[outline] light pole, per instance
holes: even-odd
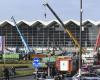
[[[2,55],[4,62],[4,67],[5,65],[6,61],[5,58],[5,54],[4,49],[5,43],[4,45],[5,41],[4,43],[5,39],[4,41],[5,38],[2,34],[1,40],[2,38]]]
[[[53,55],[55,55],[55,44],[54,35],[54,31],[55,27],[53,25]]]
[[[79,74],[81,77],[81,73],[82,61],[82,15],[83,11],[82,6],[82,0],[80,0],[80,47],[79,60]]]

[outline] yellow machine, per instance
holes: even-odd
[[[58,16],[53,10],[47,2],[46,4],[44,4],[45,7],[46,5],[49,9],[57,19],[61,24],[65,32],[68,33],[68,34],[73,41],[76,47],[77,46],[80,50],[81,47],[77,40],[70,31],[71,30],[68,30],[62,21]],[[80,51],[84,52],[84,49],[83,49]]]

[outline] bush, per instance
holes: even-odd
[[[15,66],[15,68],[28,68],[28,66]]]
[[[18,64],[18,60],[5,60],[5,63],[8,64]],[[0,64],[3,64],[4,62],[4,60],[2,60],[1,59]]]
[[[21,60],[17,63],[22,64],[32,64],[32,61],[28,60]]]
[[[0,59],[2,59],[2,54],[0,54]]]
[[[24,70],[20,71],[16,71],[16,75],[19,76],[32,75],[34,70]]]
[[[17,60],[9,59],[10,60],[5,59],[5,63],[8,64],[32,64],[32,61],[28,60],[19,60],[21,61]],[[3,64],[4,62],[4,60],[0,60],[0,64]]]
[[[3,72],[1,68],[0,71],[0,77],[3,77]]]
[[[2,58],[3,56],[3,59],[14,59],[18,60],[19,58],[19,54],[11,53],[6,53],[8,54],[3,54]]]

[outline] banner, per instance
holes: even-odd
[[[0,36],[0,52],[4,52],[3,49],[4,51],[5,41],[3,36]]]

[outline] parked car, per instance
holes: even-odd
[[[78,72],[77,74],[75,74],[72,78],[72,80],[100,80],[100,76],[94,73],[82,73],[81,76],[81,78]]]

